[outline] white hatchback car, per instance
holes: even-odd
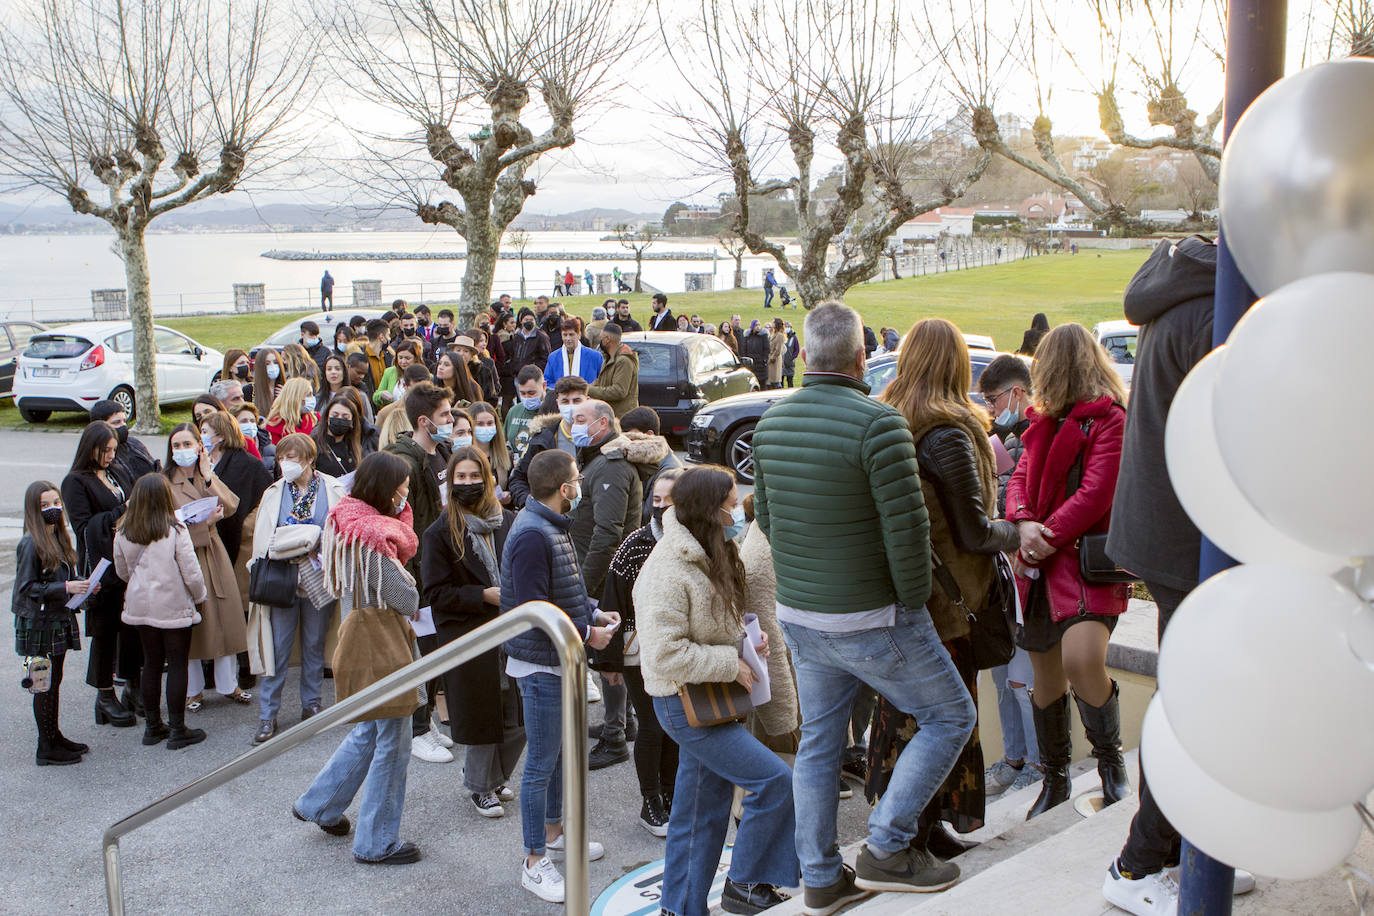
[[[1125,320],[1115,320],[1098,323],[1092,330],[1093,337],[1103,346],[1127,389],[1131,388],[1137,343],[1138,327]]]
[[[360,315],[366,319],[379,318],[386,312],[381,309],[354,309],[314,313],[287,324],[249,351],[251,357],[255,358],[257,351],[264,347],[279,349],[291,343],[299,342],[300,334],[300,324],[307,320],[314,321],[321,330],[321,338],[327,346],[333,347],[333,336],[338,322],[346,322],[356,315]]]
[[[129,321],[77,322],[34,335],[17,358],[13,395],[22,416],[27,422],[45,422],[54,411],[89,411],[97,401],[110,398],[124,408],[131,422],[135,417],[132,325]],[[155,325],[153,334],[159,401],[160,405],[191,400],[206,391],[222,372],[223,354],[169,328]]]

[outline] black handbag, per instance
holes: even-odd
[[[251,602],[269,607],[288,608],[294,606],[298,582],[298,567],[296,563],[288,560],[275,560],[264,557],[260,557],[252,563],[250,570],[249,597]]]
[[[1001,553],[995,557],[993,578],[982,611],[976,614],[968,607],[956,579],[931,547],[932,569],[936,582],[952,603],[967,615],[973,660],[977,670],[984,670],[1008,664],[1015,653],[1015,582],[1009,562]]]
[[[1074,543],[1078,551],[1080,578],[1088,584],[1127,584],[1139,581],[1139,577],[1121,567],[1107,555],[1106,548],[1108,535],[1104,533],[1084,534]],[[1066,496],[1070,497],[1081,487],[1086,446],[1084,452],[1080,452],[1068,473],[1066,481]],[[1086,438],[1093,421],[1090,419],[1081,424],[1081,428]]]

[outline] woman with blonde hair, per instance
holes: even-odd
[[[298,432],[308,435],[313,431],[317,418],[315,413],[316,401],[311,381],[302,377],[295,377],[287,380],[266,416],[264,426],[274,444],[278,443],[284,436]]]
[[[943,318],[919,320],[907,335],[898,355],[896,375],[880,399],[898,409],[906,419],[915,442],[925,506],[929,514],[932,563],[948,572],[950,579],[938,573],[927,607],[939,637],[976,706],[978,669],[974,661],[968,614],[1003,613],[1002,608],[986,608],[1000,553],[1017,549],[1019,534],[1010,522],[993,520],[997,510],[997,464],[991,443],[989,417],[968,396],[973,383],[967,346],[957,326]],[[920,817],[915,841],[921,849],[945,860],[964,851],[964,847],[946,832],[942,822],[949,821],[964,834],[983,826],[985,810],[984,768],[979,733],[975,727],[945,782]],[[899,755],[920,728],[920,720],[903,713],[880,695],[869,745],[867,795],[871,801],[886,791]]]
[[[316,385],[320,367],[300,343],[291,343],[282,347],[281,352],[284,375],[288,378],[304,378],[310,382],[313,389]]]
[[[1065,324],[1050,331],[1039,342],[1031,372],[1034,405],[1026,412],[1031,424],[1021,438],[1025,449],[1006,490],[1006,517],[1018,526],[1017,585],[1026,618],[1016,642],[1029,653],[1034,673],[1033,712],[1046,781],[1029,817],[1040,814],[1069,799],[1070,711],[1068,691],[1071,686],[1095,757],[1107,805],[1126,797],[1130,790],[1120,745],[1118,689],[1106,669],[1107,644],[1119,615],[1127,609],[1128,585],[1085,582],[1080,572],[1079,547],[1082,536],[1108,531],[1125,427],[1125,391],[1104,350],[1081,324]]]

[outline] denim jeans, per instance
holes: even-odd
[[[546,843],[545,825],[561,823],[563,786],[561,743],[562,738],[561,703],[562,682],[559,676],[540,672],[518,679],[523,705],[527,745],[520,791],[520,803],[523,841],[527,852],[533,855],[544,855]]]
[[[1011,663],[991,669],[992,678],[997,691],[999,717],[1002,733],[1004,750],[1003,757],[1008,760],[1023,760],[1028,763],[1039,763],[1039,753],[1029,689],[1033,684],[1033,676],[1025,650],[1018,648]],[[1023,685],[1019,689],[1008,686],[1009,680]]]
[[[926,611],[897,608],[894,626],[834,634],[784,622],[783,631],[795,665],[803,724],[794,775],[794,794],[798,818],[796,845],[806,886],[821,887],[834,883],[840,875],[841,859],[835,833],[841,765],[854,698],[862,684],[868,684],[902,711],[915,717],[922,726],[898,758],[888,788],[869,818],[868,847],[884,855],[906,847],[918,831],[918,818],[952,769],[976,722],[976,709]]]
[[[715,878],[729,825],[735,785],[745,790],[743,815],[733,848],[728,878],[739,884],[763,883],[785,887],[796,886],[799,868],[796,847],[786,839],[795,833],[796,816],[792,798],[792,777],[788,766],[738,722],[699,728],[689,726],[679,697],[654,697],[654,709],[666,733],[679,744],[679,764],[668,834],[660,907],[674,916],[707,916],[707,898]]]
[[[376,861],[393,852],[399,845],[399,831],[404,803],[411,742],[409,717],[360,722],[352,729],[307,790],[295,803],[296,810],[308,820],[324,825],[337,823],[361,787],[362,795],[353,847],[354,854],[361,859]]]
[[[301,634],[300,702],[302,708],[320,703],[323,680],[324,654],[328,628],[334,606],[332,602],[319,609],[303,597],[297,596],[291,608],[272,608],[270,618],[276,662],[275,674],[263,677],[260,686],[260,719],[265,720],[276,719],[280,708],[282,688],[287,676],[290,657],[298,628]]]

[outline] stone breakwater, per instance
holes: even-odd
[[[461,251],[396,252],[320,252],[272,249],[262,254],[264,258],[286,261],[343,261],[376,262],[396,260],[426,261],[433,260],[466,260],[466,253]],[[592,261],[618,262],[632,264],[634,260],[632,252],[528,252],[523,256],[525,261],[550,261],[570,263]],[[712,261],[729,259],[708,251],[650,251],[643,254],[642,259],[646,261]],[[501,260],[516,261],[522,258],[518,252],[501,251],[497,257]]]

